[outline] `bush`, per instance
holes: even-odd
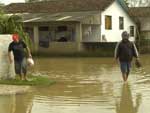
[[[27,44],[29,48],[32,48],[31,45],[32,47],[32,43],[31,40],[28,35],[28,34],[24,32],[23,28],[23,24],[22,19],[20,16],[16,15],[8,15],[6,14],[2,11],[0,11],[0,33],[3,34],[11,34],[18,33],[22,40]]]

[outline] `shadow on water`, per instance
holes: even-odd
[[[136,100],[135,104],[136,102],[135,106],[132,98],[132,93],[130,87],[130,85],[128,84],[123,84],[122,89],[121,95],[120,102],[116,102],[116,113],[138,113],[138,111],[141,101],[141,95],[140,94],[136,95]]]

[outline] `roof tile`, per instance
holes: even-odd
[[[86,11],[90,11],[103,10],[108,7],[111,3],[115,1],[116,0],[66,0],[54,1],[56,0],[52,1],[39,2],[31,3],[13,3],[9,5],[8,5],[3,9],[8,13],[26,13],[24,12],[33,13],[50,13],[65,12],[69,12]]]

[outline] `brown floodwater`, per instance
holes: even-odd
[[[141,57],[143,67],[140,69],[135,68],[134,64],[133,64],[131,73],[129,77],[128,83],[124,84],[123,83],[119,67],[116,63],[113,58],[35,58],[35,68],[29,71],[35,75],[42,75],[49,76],[51,80],[56,81],[56,84],[49,86],[41,86],[33,87],[29,93],[23,94],[14,95],[0,96],[0,113],[149,113],[150,97],[150,55],[146,55]]]

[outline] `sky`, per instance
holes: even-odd
[[[20,2],[24,2],[26,0],[0,0],[0,3],[4,3],[6,5],[12,3]]]

